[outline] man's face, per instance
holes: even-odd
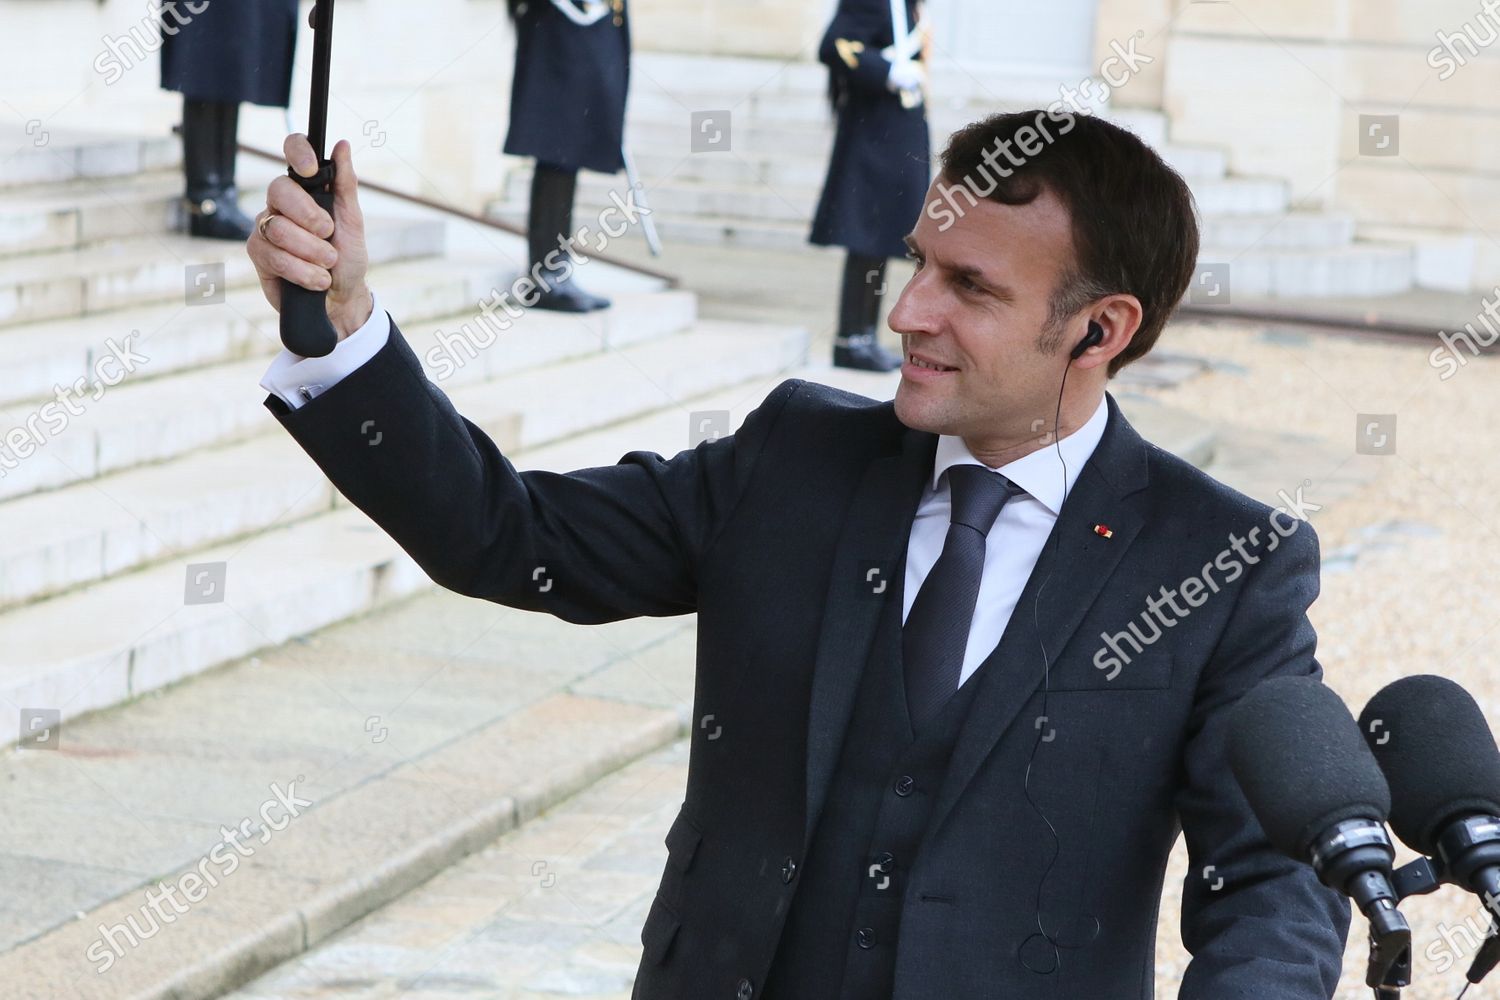
[[[1035,438],[1051,427],[1069,350],[1087,334],[1085,315],[1070,319],[1067,335],[1055,353],[1042,354],[1038,344],[1044,335],[1052,292],[1073,258],[1069,212],[1049,189],[1028,204],[1012,207],[985,199],[971,207],[965,197],[956,196],[965,213],[945,230],[924,211],[909,241],[918,269],[890,313],[890,327],[901,335],[904,357],[895,403],[896,416],[907,426],[935,433],[956,435],[997,452]],[[935,371],[915,366],[912,355],[957,370]],[[941,176],[928,191],[927,204],[937,197]]]

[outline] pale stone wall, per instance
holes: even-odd
[[[506,159],[499,152],[506,131],[514,39],[503,0],[423,0],[419,17],[408,0],[369,0],[337,6],[329,139],[350,138],[361,175],[476,209],[501,186]],[[141,63],[121,45],[110,51],[105,40],[132,37],[153,46],[156,3],[145,0],[0,0],[0,92],[11,107],[4,114],[40,120],[48,130],[166,131],[180,119],[181,96],[159,90],[159,54],[152,46]],[[279,150],[286,128],[283,110],[244,105],[241,117],[241,140]],[[313,36],[305,27],[299,36],[291,108],[294,130],[305,131]],[[302,0],[303,25],[312,3]]]
[[[815,50],[834,7],[833,0],[632,0],[632,21],[635,46],[641,50],[791,59],[816,58]]]
[[[1493,164],[1500,142],[1500,42],[1480,51],[1444,80],[1444,70],[1429,64],[1429,53],[1439,45],[1439,33],[1460,34],[1465,23],[1488,33],[1480,0],[1241,0],[1233,4],[1193,4],[1180,0],[1101,0],[1098,50],[1102,59],[1109,41],[1144,29],[1159,60],[1116,94],[1116,103],[1159,107],[1169,114],[1171,140],[1225,147],[1232,172],[1286,177],[1299,206],[1333,208],[1354,214],[1361,236],[1421,240],[1424,248],[1422,283],[1488,290],[1500,281],[1500,248],[1481,232],[1500,226],[1500,189]],[[1360,114],[1400,114],[1399,156],[1361,156],[1358,143]]]

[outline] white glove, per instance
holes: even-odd
[[[886,84],[888,89],[894,93],[905,90],[913,91],[918,90],[923,86],[926,80],[926,71],[918,61],[905,60],[893,62]]]

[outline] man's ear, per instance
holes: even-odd
[[[1088,370],[1110,361],[1129,346],[1143,319],[1143,310],[1139,301],[1134,295],[1119,293],[1099,300],[1090,310],[1089,319],[1098,324],[1104,333],[1103,339],[1098,345],[1087,350],[1074,364],[1083,370]]]

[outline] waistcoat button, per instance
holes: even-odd
[[[857,942],[861,948],[869,949],[875,945],[875,937],[873,929],[866,927],[860,929],[857,934]]]

